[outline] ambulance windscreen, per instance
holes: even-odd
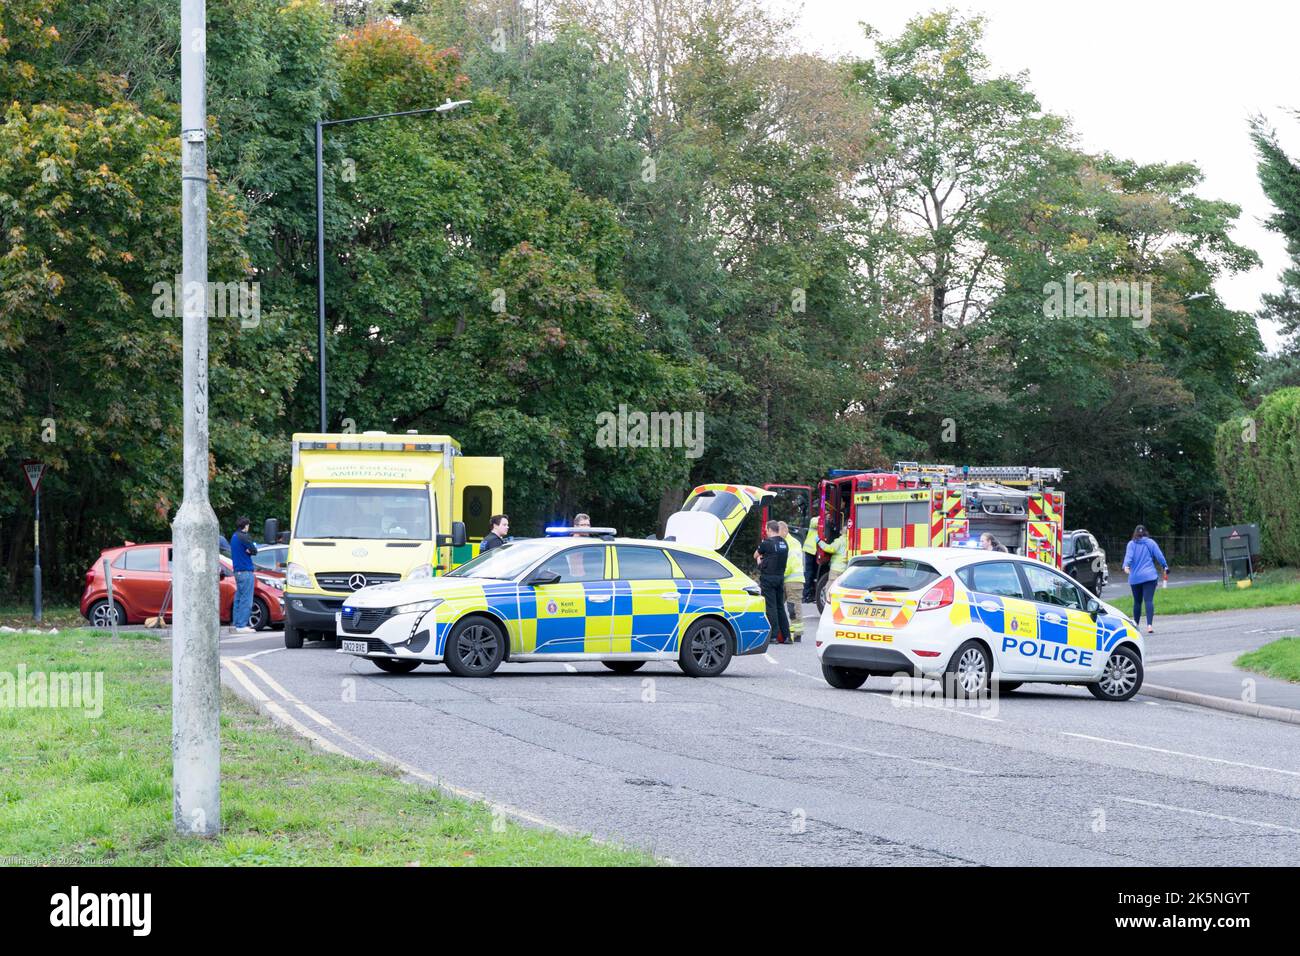
[[[885,592],[910,592],[925,588],[941,577],[938,571],[930,565],[914,560],[885,557],[868,557],[854,561],[837,582],[837,586],[858,590]]]

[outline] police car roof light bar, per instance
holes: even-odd
[[[606,539],[612,539],[618,533],[614,527],[582,527],[560,526],[547,526],[544,534],[549,537],[561,537],[584,536],[600,537]]]

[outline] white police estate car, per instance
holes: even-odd
[[[1055,569],[1039,561],[1012,554],[964,548],[906,548],[855,558],[831,590],[815,639],[824,677],[834,688],[859,688],[869,676],[902,674],[943,680],[946,696],[981,697],[994,688],[1006,692],[1028,681],[1085,685],[1099,700],[1129,700],[1142,685],[1144,648],[1140,632],[1132,620]]]

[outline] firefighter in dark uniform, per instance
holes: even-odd
[[[759,565],[759,581],[761,592],[765,600],[767,617],[771,630],[772,643],[784,644],[792,641],[790,625],[785,605],[784,585],[789,548],[779,532],[779,522],[769,521],[766,526],[766,536],[753,556]]]

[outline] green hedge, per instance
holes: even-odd
[[[1217,465],[1227,493],[1234,522],[1260,524],[1262,557],[1277,564],[1300,565],[1300,388],[1291,387],[1278,390],[1268,395],[1255,410],[1224,422],[1217,430],[1215,446]]]

